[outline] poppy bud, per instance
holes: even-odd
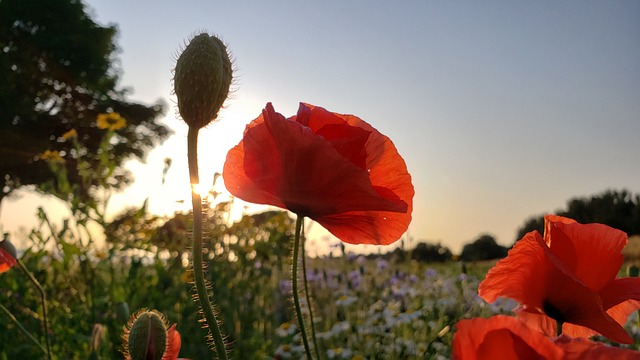
[[[640,267],[634,263],[627,268],[627,272],[629,277],[639,277],[640,275]]]
[[[167,330],[163,316],[155,310],[143,310],[132,317],[128,331],[125,330],[126,349],[131,360],[161,360],[166,349],[167,335]]]
[[[129,307],[127,302],[117,302],[115,306],[115,312],[117,320],[122,323],[126,322],[130,315],[130,312]]]
[[[203,33],[194,37],[179,56],[176,65],[174,75],[174,87],[177,98],[179,112],[184,121],[191,127],[202,128],[215,119],[228,94],[232,78],[232,65],[226,47],[217,37]]]

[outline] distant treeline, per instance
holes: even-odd
[[[608,190],[590,197],[578,197],[570,199],[567,203],[566,210],[556,210],[554,214],[571,218],[580,223],[601,223],[626,232],[628,236],[640,234],[640,194],[634,194],[624,189],[619,191],[612,190]],[[544,213],[531,217],[526,220],[523,226],[519,228],[514,243],[520,239],[527,233],[531,231],[536,230],[542,234],[544,229]]]
[[[570,199],[567,203],[566,210],[558,210],[550,213],[571,218],[581,223],[601,223],[616,228],[625,232],[630,236],[635,235],[640,235],[640,195],[635,195],[626,190],[617,191],[613,190],[608,190],[590,197],[579,197]],[[507,255],[509,247],[499,245],[493,236],[485,233],[480,235],[474,240],[464,246],[462,252],[457,256],[453,254],[449,248],[439,243],[431,243],[421,240],[413,249],[407,250],[400,248],[386,254],[372,254],[367,257],[380,257],[387,258],[394,257],[401,260],[411,259],[422,262],[445,262],[456,259],[463,261],[479,261],[503,258]],[[542,235],[544,231],[544,213],[526,219],[523,225],[517,230],[517,237],[513,244],[527,233],[536,229]]]

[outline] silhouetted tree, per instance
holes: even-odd
[[[601,223],[623,231],[630,235],[640,234],[640,195],[634,195],[627,190],[616,191],[614,190],[607,190],[603,192],[589,197],[579,197],[573,198],[568,201],[566,210],[560,210],[555,213],[558,215],[568,217],[573,219],[581,223]],[[518,229],[516,241],[520,239],[529,231],[536,230],[543,234],[544,224],[544,215],[541,215],[528,218],[523,226]]]
[[[478,261],[495,259],[504,257],[507,255],[508,249],[498,244],[493,236],[487,234],[483,234],[473,242],[464,246],[459,260],[468,261]]]
[[[528,233],[532,231],[537,231],[542,235],[544,231],[544,215],[539,215],[537,216],[533,216],[528,218],[522,226],[518,229],[516,237],[516,241],[521,239]]]
[[[434,244],[423,242],[419,242],[416,246],[411,253],[411,258],[418,261],[423,262],[444,262],[448,261],[452,259],[452,253],[449,248],[441,245],[440,243]]]
[[[0,200],[21,186],[46,182],[53,177],[45,161],[37,161],[37,156],[46,150],[58,150],[62,156],[71,154],[74,150],[70,141],[66,141],[61,135],[74,128],[77,132],[78,138],[88,153],[83,156],[100,162],[100,144],[104,131],[96,127],[97,114],[116,111],[127,120],[127,125],[118,131],[111,152],[116,165],[114,188],[124,186],[131,178],[120,166],[130,157],[143,158],[146,153],[168,136],[169,130],[157,121],[164,108],[162,103],[150,106],[127,101],[125,90],[117,88],[119,70],[114,64],[116,26],[98,26],[87,14],[82,2],[74,0],[1,0],[0,8]],[[71,181],[80,182],[73,158],[68,156],[66,163]],[[83,189],[88,192],[92,184],[83,184]]]

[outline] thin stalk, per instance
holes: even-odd
[[[565,322],[557,320],[556,321],[556,336],[558,337],[562,335],[562,331],[563,323]]]
[[[312,306],[311,302],[311,298],[309,294],[306,269],[306,255],[305,246],[306,238],[304,234],[304,227],[302,227],[301,248],[301,264],[303,276],[303,280],[305,295],[307,302],[309,313],[309,317],[311,332],[311,336],[317,360],[319,360],[319,349],[316,337]]]
[[[27,330],[24,327],[11,312],[7,309],[1,304],[0,305],[0,309],[2,309],[22,332],[30,339],[32,340],[37,347],[43,351],[43,353],[47,354],[47,351],[37,339]]]
[[[195,285],[199,302],[207,324],[210,328],[210,333],[214,342],[215,350],[219,359],[224,360],[228,359],[223,337],[217,320],[210,301],[204,276],[203,256],[202,252],[203,244],[202,236],[203,230],[202,201],[199,193],[192,188],[193,222],[193,265]],[[199,180],[197,146],[199,128],[189,127],[188,136],[188,162],[191,186],[199,184]]]
[[[49,335],[49,329],[47,311],[47,306],[46,295],[43,288],[37,280],[25,266],[20,259],[16,259],[20,267],[25,273],[36,287],[40,293],[41,297],[43,313],[44,332],[47,356],[49,360],[52,359],[50,342]]]
[[[299,325],[307,360],[311,360],[312,358],[306,332],[300,304],[298,289],[298,258],[300,250],[300,235],[303,222],[303,216],[298,215],[296,222],[294,241],[292,273],[292,290],[295,310]]]

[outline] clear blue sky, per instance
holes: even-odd
[[[209,127],[202,135],[201,169],[205,180],[221,169],[226,151],[240,140],[244,126],[258,115],[268,100],[285,116],[293,115],[302,100],[334,111],[358,115],[393,140],[406,161],[416,188],[414,217],[409,234],[417,240],[441,241],[455,251],[484,231],[494,235],[503,244],[512,244],[516,230],[528,216],[561,209],[569,198],[623,187],[640,194],[640,2],[636,1],[336,1],[153,1],[89,0],[89,11],[100,24],[118,24],[122,85],[132,89],[130,99],[151,103],[163,98],[170,106],[165,121],[176,134],[148,157],[146,164],[131,164],[139,179],[125,194],[114,197],[111,208],[115,212],[125,204],[136,205],[149,196],[151,209],[160,213],[187,207],[174,201],[188,196],[186,165],[186,126],[176,119],[170,78],[177,52],[188,36],[202,29],[221,36],[234,54],[237,80],[220,122]],[[2,216],[5,227],[17,206],[30,217],[29,203],[39,202],[26,195],[22,200],[5,205]],[[161,163],[167,155],[175,160],[166,185],[160,186]]]

